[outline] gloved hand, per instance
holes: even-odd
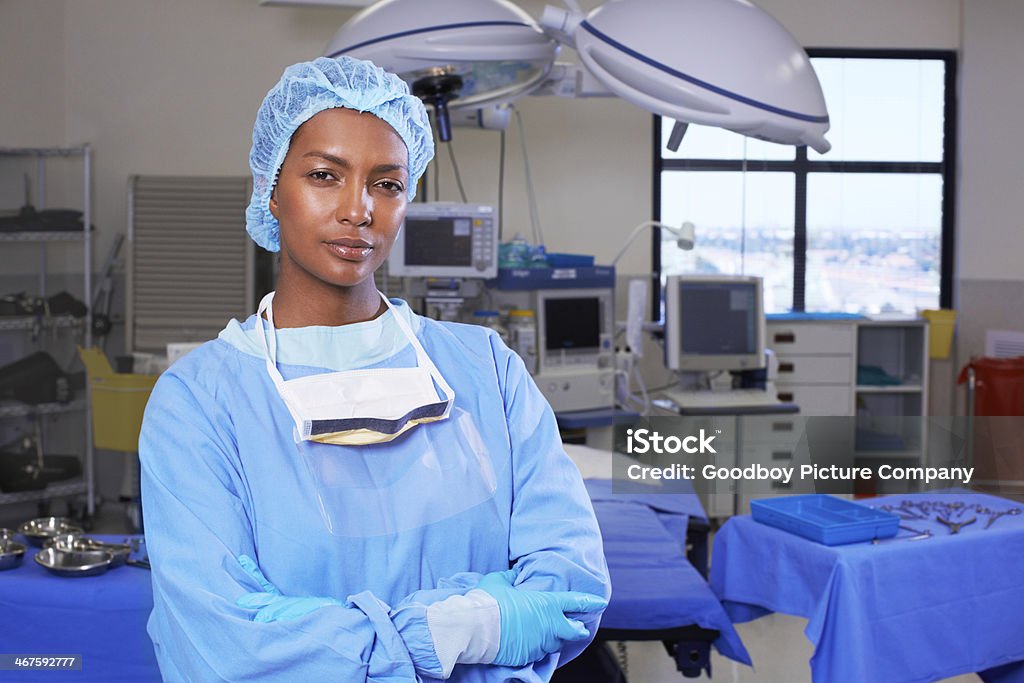
[[[263,623],[297,619],[325,606],[334,605],[343,606],[342,602],[331,598],[321,597],[288,597],[281,594],[280,590],[266,578],[254,560],[246,555],[240,555],[238,560],[243,569],[261,585],[263,592],[255,592],[244,595],[236,601],[237,606],[258,610],[253,621]]]
[[[499,605],[500,635],[498,651],[493,663],[508,666],[525,666],[561,649],[562,641],[584,640],[590,635],[583,622],[565,617],[565,613],[589,613],[602,611],[608,604],[606,600],[590,594],[575,591],[551,592],[520,590],[514,587],[515,570],[487,574],[476,587],[490,594]]]

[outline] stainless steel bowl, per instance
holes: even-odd
[[[5,541],[13,541],[16,533],[13,529],[0,528],[0,542]]]
[[[118,567],[125,564],[131,553],[131,548],[128,544],[109,543],[85,536],[75,532],[71,532],[58,535],[43,541],[43,549],[53,548],[61,552],[76,552],[99,551],[106,552],[111,555],[110,568]]]
[[[61,551],[51,547],[39,551],[34,558],[36,562],[53,573],[64,577],[83,577],[92,576],[104,573],[110,568],[112,556],[109,552],[98,550],[72,551]]]
[[[125,565],[131,554],[131,548],[128,544],[110,543],[90,539],[94,548],[100,550],[107,552],[111,555],[111,561],[110,568],[115,568]]]
[[[67,532],[54,535],[44,540],[42,548],[55,547],[59,550],[66,551],[75,550],[75,545],[79,543],[80,539],[85,539],[77,532]],[[77,548],[85,550],[89,548]]]
[[[44,541],[59,535],[69,533],[82,533],[84,529],[75,525],[70,519],[61,517],[46,517],[31,520],[21,525],[18,531],[28,539],[31,544],[37,547],[41,547]]]
[[[0,539],[0,570],[4,570],[14,568],[20,564],[26,551],[26,545],[7,539]]]

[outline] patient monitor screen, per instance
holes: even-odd
[[[472,218],[419,219],[407,218],[405,226],[405,263],[409,266],[472,266],[472,241],[471,226]]]
[[[759,324],[756,285],[748,282],[726,283],[705,283],[685,282],[680,284],[680,350],[682,354],[705,355],[737,355],[757,353],[757,337]]]
[[[565,349],[594,349],[599,347],[601,330],[600,311],[600,300],[596,297],[547,299],[544,304],[545,348],[549,351]]]

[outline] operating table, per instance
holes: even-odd
[[[697,677],[705,670],[710,676],[710,649],[712,644],[725,656],[747,664],[751,661],[721,604],[707,584],[709,522],[695,493],[661,493],[654,489],[632,487],[629,493],[612,490],[610,457],[625,457],[581,446],[567,445],[567,451],[581,469],[601,528],[612,585],[612,597],[594,643],[580,657],[556,672],[555,683],[582,681],[624,682],[626,678],[605,644],[617,641],[661,641],[684,677]]]

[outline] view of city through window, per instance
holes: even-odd
[[[813,62],[821,80],[832,119],[832,150],[824,156],[810,151],[806,161],[806,197],[797,196],[797,169],[794,148],[748,139],[720,129],[692,126],[675,154],[664,147],[672,122],[662,124],[661,221],[676,225],[689,220],[697,226],[695,250],[682,252],[667,235],[661,245],[662,275],[690,273],[759,275],[764,278],[766,311],[783,312],[793,309],[795,281],[804,280],[804,310],[869,314],[906,313],[939,306],[941,263],[943,184],[941,168],[943,149],[944,67],[942,60],[907,60],[815,58]],[[794,249],[798,209],[807,232],[804,271],[794,274]],[[838,172],[815,162],[853,162],[850,172]]]

